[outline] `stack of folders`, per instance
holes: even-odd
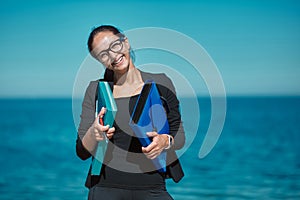
[[[103,81],[99,81],[98,88],[98,99],[96,103],[96,110],[98,114],[103,106],[104,107],[106,108],[106,112],[104,116],[103,117],[103,125],[108,125],[112,128],[117,110],[117,106],[115,101],[113,97],[112,91],[108,82]],[[108,139],[104,133],[105,140],[101,141],[98,142],[98,144],[97,149],[92,162],[91,174],[94,175],[99,175],[107,147]]]
[[[158,89],[154,81],[148,79],[144,85],[140,95],[139,96],[131,117],[129,124],[135,134],[139,139],[143,147],[147,147],[152,141],[145,133],[155,131],[159,134],[169,134],[169,124],[168,124],[166,112],[163,106]],[[164,150],[159,156],[152,160],[155,167],[159,172],[166,172],[166,153]]]

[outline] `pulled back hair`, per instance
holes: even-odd
[[[88,49],[90,53],[92,52],[93,48],[92,43],[93,45],[94,38],[98,33],[106,31],[112,32],[113,34],[118,36],[121,37],[125,37],[125,35],[117,28],[111,25],[103,25],[99,26],[95,28],[93,28],[93,29],[89,36],[88,41]]]

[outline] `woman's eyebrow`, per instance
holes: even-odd
[[[106,38],[105,38],[107,42],[105,42],[105,44],[102,43],[96,46],[95,50],[99,51],[100,52],[104,50],[107,50],[114,41],[118,39],[116,39],[110,40]],[[106,48],[102,48],[102,45],[103,47],[106,43]]]

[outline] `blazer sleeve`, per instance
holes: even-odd
[[[161,75],[158,81],[159,85],[158,86],[162,96],[167,103],[167,117],[169,125],[170,132],[168,133],[174,137],[174,145],[171,149],[167,150],[167,165],[168,165],[167,169],[166,178],[172,178],[175,183],[179,182],[183,178],[184,174],[183,170],[175,152],[175,150],[181,149],[185,143],[185,134],[182,123],[180,111],[179,106],[179,101],[176,94],[175,88],[172,82],[165,74],[161,74]]]
[[[83,136],[84,136],[93,123],[95,119],[95,105],[96,95],[97,83],[96,81],[92,81],[88,86],[85,93],[84,99],[82,105],[82,111],[80,117],[81,118],[78,130],[78,134],[76,142],[76,152],[77,156],[83,160],[85,160],[91,157],[91,153],[83,146],[82,141]]]
[[[169,125],[169,130],[171,131],[168,133],[174,137],[174,145],[172,149],[176,150],[180,149],[184,146],[185,142],[185,134],[182,123],[180,111],[179,106],[179,101],[176,94],[175,88],[171,80],[165,74],[161,74],[161,75],[158,81],[158,86],[160,89],[161,94],[165,99],[167,103],[168,110],[167,117]]]

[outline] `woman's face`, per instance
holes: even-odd
[[[130,47],[127,39],[118,36],[109,31],[104,31],[99,33],[94,37],[93,44],[93,51],[92,53],[103,65],[117,73],[123,73],[127,71],[129,67],[130,61],[130,55],[129,51]]]

